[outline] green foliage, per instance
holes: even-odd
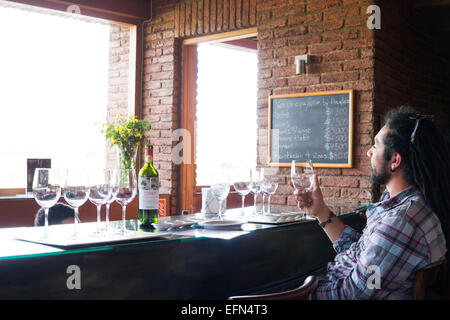
[[[109,142],[111,147],[116,145],[119,149],[119,155],[121,159],[121,164],[123,168],[131,168],[135,160],[135,152],[137,148],[143,144],[146,138],[144,133],[151,128],[150,116],[140,120],[135,116],[130,116],[127,118],[122,118],[119,114],[116,122],[111,123],[107,121],[103,126],[102,131]]]

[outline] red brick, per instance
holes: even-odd
[[[340,187],[358,187],[359,183],[359,180],[354,178],[342,177],[319,177],[320,183],[321,186]]]
[[[331,20],[344,17],[359,15],[360,9],[359,7],[350,7],[352,8],[337,9],[324,12],[324,20]]]
[[[286,47],[274,50],[274,56],[275,58],[286,57],[291,57],[293,56],[305,54],[307,52],[307,48],[306,46],[303,46],[299,47]]]
[[[339,82],[350,81],[354,81],[359,79],[359,73],[357,72],[343,72],[339,73],[331,74],[326,74],[322,76],[322,83]]]
[[[331,42],[320,44],[315,44],[310,46],[309,51],[310,54],[314,54],[330,52],[341,49],[342,45],[343,44],[339,41],[335,42]]]
[[[324,1],[313,1],[312,3],[308,4],[307,5],[307,11],[325,10],[325,9],[342,5],[342,0],[328,0]]]
[[[291,86],[305,86],[312,85],[320,83],[320,76],[302,75],[298,75],[297,77],[288,79],[288,85]]]
[[[363,69],[369,69],[367,68],[373,69],[374,65],[374,60],[372,59],[367,59],[365,60],[360,60],[345,62],[343,65],[343,70],[345,71]]]
[[[342,173],[343,175],[356,176],[370,176],[371,172],[371,171],[370,167],[362,167],[358,168],[351,168],[347,169],[347,168],[342,169]]]
[[[288,21],[288,25],[291,26],[307,23],[317,23],[322,21],[322,13],[317,13],[315,14],[309,14],[293,17],[289,17]]]
[[[346,51],[335,51],[330,53],[326,55],[324,55],[324,61],[341,61],[358,59],[359,55],[358,50],[354,49],[356,50]]]

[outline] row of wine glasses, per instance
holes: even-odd
[[[271,208],[270,201],[271,197],[276,191],[278,187],[277,177],[270,174],[265,174],[264,168],[250,170],[249,175],[250,179],[247,181],[238,181],[233,184],[235,191],[240,194],[242,198],[241,214],[245,215],[244,211],[245,203],[245,197],[250,193],[254,194],[254,215],[257,215],[257,197],[260,193],[262,197],[262,215],[271,214]],[[291,164],[291,172],[290,176],[292,185],[296,190],[308,192],[312,188],[314,181],[314,171],[312,161],[310,160],[298,166],[294,159]],[[227,178],[224,178],[222,173],[222,180],[218,183],[212,185],[212,191],[214,196],[219,202],[219,219],[222,219],[224,212],[224,208],[223,204],[229,193],[230,189],[230,185]],[[264,205],[265,201],[265,197],[267,197],[267,211]],[[307,214],[303,211],[303,217]]]
[[[100,214],[102,205],[106,204],[106,224],[105,231],[108,231],[109,217],[109,206],[113,201],[117,201],[122,207],[122,216],[123,222],[122,229],[122,233],[125,234],[126,205],[133,200],[137,193],[137,182],[135,170],[129,169],[110,169],[92,170],[88,173],[86,170],[76,169],[68,169],[63,173],[57,169],[41,168],[36,168],[33,180],[33,195],[39,205],[44,208],[45,212],[44,237],[48,237],[48,213],[50,208],[57,203],[62,193],[67,203],[74,209],[74,233],[72,238],[78,238],[78,230],[79,216],[78,209],[89,199],[97,208],[97,234],[101,234],[101,219]]]
[[[245,215],[244,209],[245,205],[245,198],[250,192],[254,194],[255,208],[255,215],[256,213],[256,206],[257,196],[260,192],[263,197],[263,213],[265,213],[264,206],[264,198],[268,195],[268,209],[267,213],[270,214],[270,198],[276,191],[278,187],[278,183],[275,178],[268,175],[264,175],[264,169],[250,170],[249,175],[250,179],[248,180],[237,181],[233,183],[234,189],[242,196],[242,208],[241,215]],[[219,219],[222,219],[225,211],[224,205],[230,190],[230,186],[229,179],[226,174],[222,174],[218,182],[211,186],[213,196],[219,201]]]

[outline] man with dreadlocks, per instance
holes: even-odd
[[[310,299],[411,299],[415,275],[418,270],[433,267],[444,262],[449,243],[450,187],[450,152],[443,136],[430,117],[417,114],[411,107],[401,107],[388,113],[385,124],[375,137],[374,144],[367,153],[371,161],[372,177],[375,183],[386,185],[386,189],[378,203],[370,205],[366,212],[367,222],[362,234],[345,225],[330,210],[324,202],[317,176],[312,191],[296,193],[299,207],[306,208],[308,214],[316,217],[320,225],[330,239],[337,254],[333,262],[328,264],[326,274],[319,277],[318,286],[310,295]]]

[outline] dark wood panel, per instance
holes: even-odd
[[[19,299],[210,299],[225,299],[232,295],[249,294],[280,287],[280,283],[293,282],[299,284],[297,280],[326,265],[335,255],[329,240],[316,222],[287,225],[261,230],[228,240],[213,239],[177,240],[159,240],[131,245],[122,245],[102,250],[88,252],[81,250],[67,254],[52,255],[5,260],[0,263],[0,299]],[[66,271],[69,265],[77,265],[81,271],[81,290],[69,290],[66,285],[69,275]],[[364,223],[364,218],[355,214],[348,217],[343,217],[344,221],[360,229]]]
[[[0,200],[0,228],[19,227],[24,227],[33,226],[36,212],[39,210],[39,206],[34,199],[10,199],[6,200],[4,199]],[[82,222],[94,222],[97,218],[97,210],[95,205],[94,205],[88,200],[79,210],[79,217]],[[122,220],[122,207],[117,203],[115,202],[110,205],[110,220]],[[138,201],[136,197],[127,207],[127,219],[137,219]],[[101,210],[102,219],[104,222],[106,210],[104,205]],[[61,198],[60,202],[67,204],[63,198]]]

